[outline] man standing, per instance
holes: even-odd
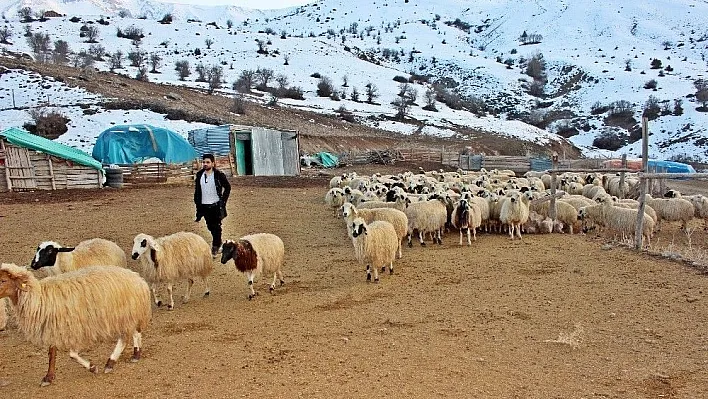
[[[208,153],[203,155],[202,169],[196,174],[195,183],[194,202],[196,206],[196,222],[200,221],[202,217],[204,218],[208,229],[212,236],[212,257],[216,256],[222,244],[222,233],[221,220],[227,216],[226,205],[230,194],[231,186],[225,174],[214,167],[215,158],[213,154]]]

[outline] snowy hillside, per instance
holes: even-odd
[[[613,155],[608,151],[591,148],[594,139],[601,134],[611,138],[622,147],[615,152],[637,156],[641,144],[635,141],[644,105],[651,95],[657,99],[661,116],[650,122],[652,157],[665,158],[682,155],[708,161],[708,113],[697,111],[694,80],[708,77],[705,58],[708,54],[707,2],[699,0],[662,0],[634,3],[619,0],[535,1],[488,0],[469,2],[450,0],[343,1],[325,0],[301,7],[272,11],[258,11],[166,4],[143,0],[56,2],[57,11],[68,16],[45,21],[21,22],[15,10],[24,4],[51,9],[35,0],[0,2],[8,28],[14,33],[3,49],[33,54],[24,34],[27,25],[32,33],[48,32],[52,40],[66,40],[74,53],[91,48],[79,31],[84,22],[98,29],[98,42],[108,53],[141,51],[161,57],[160,73],[147,73],[150,81],[206,88],[208,84],[196,81],[196,66],[222,66],[224,84],[219,93],[233,95],[231,87],[243,70],[270,69],[275,73],[267,87],[277,88],[275,77],[284,75],[288,85],[302,88],[304,100],[280,98],[278,104],[332,114],[344,107],[361,123],[408,134],[469,137],[470,129],[519,138],[541,144],[564,139],[554,133],[562,133],[589,155]],[[424,82],[410,85],[418,94],[404,121],[392,121],[401,86],[393,77],[411,77],[411,73]],[[528,60],[541,53],[546,67],[532,97],[534,79],[526,74]],[[319,79],[311,75],[329,78],[342,98],[339,102],[317,94]],[[134,26],[146,34],[136,47],[131,40],[117,37],[116,32]],[[435,110],[425,110],[426,92],[434,82],[439,86]],[[174,69],[175,61],[188,60],[193,73],[181,82]],[[134,78],[139,70],[126,62],[114,71]],[[378,90],[378,97],[366,104],[365,85],[372,83]],[[116,16],[122,8],[147,19]],[[674,115],[675,99],[682,99],[683,114]],[[157,23],[167,13],[174,14],[172,24]],[[252,99],[266,102],[269,98],[256,89]],[[95,68],[109,70],[108,61],[96,61]],[[643,88],[651,79],[656,80],[656,90]],[[352,90],[360,92],[360,101],[351,101]],[[662,67],[652,70],[653,59],[661,60]],[[77,14],[82,20],[76,24],[68,20]],[[624,101],[621,113],[615,102]],[[96,23],[103,14],[104,24]],[[0,128],[8,123],[1,118]]]

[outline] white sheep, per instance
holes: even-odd
[[[662,220],[671,221],[682,221],[681,229],[685,230],[688,222],[689,222],[693,219],[695,212],[693,204],[688,200],[681,198],[672,198],[668,199],[664,198],[654,198],[650,195],[646,193],[645,201],[647,205],[655,210],[657,218],[657,223],[656,225],[657,231],[660,231]]]
[[[71,358],[93,373],[98,371],[97,366],[79,356],[79,351],[92,347],[99,343],[119,339],[105,366],[104,372],[111,372],[116,362],[126,346],[125,341],[132,336],[133,342],[133,363],[141,358],[142,334],[151,318],[150,292],[147,284],[138,274],[125,268],[100,266],[88,267],[38,280],[29,270],[10,264],[1,264],[0,269],[0,298],[8,297],[14,306],[18,328],[27,340],[35,345],[49,348],[49,369],[42,382],[42,387],[51,384],[55,377],[55,360],[57,350],[68,350]]]
[[[396,197],[394,202],[372,201],[367,202],[363,202],[358,205],[354,205],[359,209],[387,208],[391,208],[396,209],[400,211],[404,211],[410,203],[407,195],[403,195]]]
[[[263,273],[269,274],[273,273],[273,281],[269,288],[272,293],[275,288],[276,281],[279,277],[281,287],[284,283],[282,271],[285,255],[283,242],[277,235],[266,233],[256,233],[258,234],[246,235],[235,241],[231,240],[226,240],[222,246],[222,252],[221,263],[225,264],[231,259],[233,259],[237,270],[246,274],[250,291],[248,296],[249,300],[256,296],[257,294],[253,287],[254,278],[259,276]]]
[[[502,203],[500,214],[500,222],[509,226],[509,231],[510,239],[514,239],[515,230],[520,239],[522,238],[521,233],[521,226],[527,222],[529,214],[528,199],[524,196],[517,192],[513,192],[508,195],[507,200]]]
[[[442,239],[441,235],[447,221],[447,210],[445,204],[441,201],[436,199],[420,202],[416,202],[412,203],[406,208],[405,213],[408,218],[408,246],[412,248],[412,233],[417,230],[421,246],[425,246],[423,239],[424,233],[430,233],[434,235],[433,238],[434,243],[442,244]]]
[[[361,218],[356,218],[352,223],[352,242],[354,247],[355,255],[360,264],[366,265],[367,281],[371,281],[371,269],[373,269],[375,283],[379,281],[378,272],[379,266],[384,270],[388,265],[390,274],[394,274],[394,268],[393,263],[395,259],[399,241],[395,229],[391,223],[384,221],[375,221],[368,224]]]
[[[574,226],[578,231],[577,209],[569,203],[560,200],[556,202],[556,220],[562,222],[564,226],[568,226],[570,235],[574,233]],[[529,205],[529,210],[537,213],[545,218],[550,216],[550,201],[537,202],[533,201]]]
[[[95,238],[80,242],[76,247],[64,247],[57,243],[52,241],[47,241],[40,244],[31,263],[31,269],[36,270],[45,267],[49,275],[55,275],[65,272],[74,271],[87,266],[110,266],[127,267],[126,254],[118,245],[111,241],[99,238]]]
[[[189,301],[195,276],[201,277],[206,287],[204,297],[208,296],[210,292],[208,277],[212,271],[213,267],[211,251],[211,246],[199,235],[189,232],[179,232],[167,236],[156,238],[146,234],[139,234],[135,237],[132,252],[132,259],[139,259],[142,266],[141,275],[150,283],[155,303],[158,307],[162,305],[162,300],[157,296],[156,287],[157,283],[166,283],[169,296],[168,310],[172,310],[174,306],[173,291],[173,284],[179,280],[188,279],[187,291],[183,299],[184,304]]]
[[[343,190],[340,188],[335,187],[330,189],[325,196],[325,202],[333,211],[335,218],[339,209],[346,201],[346,197]]]
[[[408,227],[408,219],[405,213],[396,209],[390,208],[359,209],[350,203],[345,203],[342,208],[342,214],[346,224],[350,237],[353,231],[351,230],[354,219],[360,217],[364,219],[366,223],[371,223],[376,220],[387,221],[393,225],[399,239],[399,243],[397,257],[402,259],[402,239],[407,235]]]
[[[588,220],[596,223],[625,236],[633,236],[635,232],[638,210],[614,206],[610,204],[597,204],[581,208],[578,212],[578,218],[582,220]],[[643,220],[643,227],[642,234],[648,245],[650,246],[654,228],[654,221],[645,212]]]
[[[463,237],[463,230],[466,230],[467,236],[467,245],[471,246],[470,231],[471,230],[476,242],[476,229],[480,227],[482,223],[482,218],[481,211],[478,205],[465,199],[461,199],[454,209],[452,215],[452,223],[454,227],[459,229],[460,235],[459,245],[462,245]]]
[[[700,194],[697,195],[689,196],[685,196],[682,198],[689,200],[693,204],[694,208],[694,217],[704,220],[704,229],[708,229],[708,198]]]

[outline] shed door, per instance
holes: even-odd
[[[300,174],[299,153],[297,133],[293,132],[282,132],[281,136],[283,149],[283,164],[284,174],[290,176],[295,176]]]
[[[8,173],[13,190],[20,190],[37,189],[37,184],[35,178],[35,173],[29,157],[29,151],[25,148],[21,148],[10,145],[6,147],[6,173]]]
[[[251,134],[251,139],[253,163],[253,171],[255,176],[265,176],[284,175],[283,160],[283,146],[280,131],[254,127]]]

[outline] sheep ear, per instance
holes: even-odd
[[[76,248],[74,247],[62,247],[57,249],[57,252],[71,252]]]

